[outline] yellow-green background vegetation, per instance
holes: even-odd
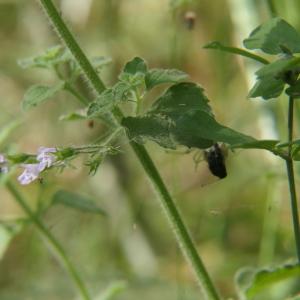
[[[285,141],[286,100],[283,96],[278,102],[247,99],[248,90],[253,81],[253,72],[259,65],[240,57],[202,48],[208,42],[218,40],[227,45],[242,46],[242,41],[256,26],[271,16],[266,1],[242,0],[190,1],[149,0],[63,0],[55,2],[60,8],[65,19],[89,57],[102,55],[111,57],[112,63],[101,71],[102,78],[108,86],[114,83],[124,64],[135,56],[143,57],[150,67],[177,68],[189,74],[192,80],[201,84],[205,89],[216,117],[221,123],[258,138],[280,138]],[[121,153],[106,160],[93,178],[88,175],[88,169],[79,158],[71,168],[61,173],[49,171],[42,184],[38,182],[19,188],[33,208],[38,202],[47,203],[56,190],[64,189],[89,195],[108,213],[107,217],[85,213],[58,205],[50,208],[42,218],[63,246],[93,294],[97,294],[116,281],[124,281],[127,285],[117,299],[201,299],[193,277],[176,244],[142,169],[124,140],[120,138]],[[229,154],[227,159],[228,177],[218,181],[208,174],[206,162],[201,162],[196,170],[192,154],[170,153],[150,142],[147,146],[182,212],[207,268],[224,297],[234,297],[234,274],[244,266],[269,266],[295,259],[295,251],[284,163],[266,151],[252,150],[240,150]],[[24,93],[29,86],[36,83],[50,84],[56,81],[54,74],[46,70],[36,69],[21,70],[16,60],[37,54],[59,42],[36,1],[0,0],[0,129],[16,119],[21,122],[1,146],[0,152],[7,150],[19,152],[34,153],[39,146],[66,146],[90,143],[105,131],[105,127],[97,121],[91,129],[86,121],[70,122],[59,121],[59,117],[80,107],[80,103],[64,92],[29,112],[23,112],[20,105]],[[0,300],[22,299],[75,299],[73,285],[65,272],[47,249],[33,225],[29,225],[17,234],[6,248],[0,234],[0,255]],[[2,221],[13,220],[25,216],[3,184],[0,188],[0,217]],[[299,0],[274,1],[281,16],[300,30]],[[187,11],[193,11],[196,17],[194,28],[188,29],[185,18]],[[165,87],[152,92],[153,100]],[[89,93],[83,81],[80,88]],[[148,97],[146,105],[150,105],[152,97]],[[14,178],[22,171],[17,169]]]

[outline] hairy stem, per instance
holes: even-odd
[[[286,165],[289,185],[290,195],[291,206],[293,222],[294,234],[297,252],[298,261],[300,265],[300,231],[299,222],[298,209],[296,191],[294,173],[294,169],[292,155],[293,130],[294,108],[294,98],[290,96],[289,98],[288,111],[288,153],[286,160]]]
[[[38,229],[43,237],[51,246],[58,256],[68,272],[70,276],[77,288],[83,300],[90,300],[92,299],[89,294],[79,274],[69,259],[63,248],[51,233],[42,222],[34,213],[28,205],[23,197],[12,183],[9,180],[6,185],[8,189],[15,199],[25,212],[30,219]]]
[[[216,300],[220,299],[199,255],[187,229],[175,204],[157,170],[151,158],[144,147],[132,141],[130,144],[138,158],[144,169],[155,189],[158,193],[160,202],[168,218],[170,224],[175,234],[177,241],[181,248],[184,255],[194,271],[198,282],[202,288],[203,292],[207,299]],[[87,79],[90,84],[99,95],[106,88],[91,65],[83,52],[64,23],[60,15],[57,11],[51,0],[40,0],[41,5],[45,10],[47,16],[62,40],[67,46],[81,67]],[[114,109],[114,117],[119,120],[122,119],[122,112],[118,109]]]

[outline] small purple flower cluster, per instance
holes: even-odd
[[[23,164],[24,170],[22,174],[18,177],[18,181],[23,185],[26,185],[30,183],[38,178],[40,173],[46,169],[52,166],[56,160],[56,156],[53,153],[57,152],[56,148],[52,148],[40,147],[37,154],[36,159],[39,163],[31,164]]]
[[[5,159],[4,155],[0,154],[0,173],[7,173],[8,171],[8,167],[6,157]]]
[[[36,158],[37,162],[38,163],[22,164],[21,165],[24,169],[23,173],[18,177],[18,181],[23,185],[26,185],[30,183],[38,178],[40,173],[44,171],[45,169],[49,168],[56,162],[57,158],[54,153],[56,153],[58,149],[54,148],[40,147],[37,152]],[[0,153],[0,173],[7,173],[8,171],[8,162],[4,155]]]

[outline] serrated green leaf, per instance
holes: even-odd
[[[81,211],[86,212],[104,215],[106,215],[105,211],[97,205],[94,201],[89,198],[85,196],[80,195],[76,193],[71,192],[64,190],[58,190],[54,195],[52,199],[52,203],[55,204],[61,204]]]
[[[56,65],[65,62],[69,60],[71,60],[72,57],[68,50],[67,50],[63,47],[60,45],[49,48],[49,49],[46,50],[41,54],[29,58],[23,59],[18,61],[18,64],[23,68],[31,68],[35,67],[42,68],[51,68]]]
[[[22,101],[22,109],[26,111],[33,107],[34,107],[43,102],[54,96],[56,93],[64,88],[64,84],[65,83],[61,82],[59,83],[54,86],[34,85],[32,86],[26,91]]]
[[[173,69],[152,69],[147,72],[147,73],[145,77],[145,83],[147,90],[149,90],[158,85],[166,83],[176,83],[182,81],[187,80],[189,76],[185,73],[179,70]]]
[[[139,57],[135,57],[130,61],[126,63],[123,69],[123,72],[126,73],[133,75],[137,73],[139,73],[146,74],[147,70],[147,66],[145,62],[142,58]]]
[[[288,49],[293,53],[300,53],[300,36],[298,32],[289,24],[281,18],[276,17],[271,19],[265,23],[259,26],[251,32],[250,36],[242,42],[246,48],[251,50],[255,49],[259,49],[269,54],[278,54],[283,53],[282,46]]]
[[[86,119],[88,118],[87,114],[87,110],[85,109],[81,109],[83,110],[74,111],[76,112],[71,112],[71,113],[60,116],[59,119],[61,121],[74,121]]]
[[[247,287],[243,289],[246,296],[250,299],[252,298],[263,290],[270,287],[270,286],[283,280],[291,278],[300,276],[300,267],[298,263],[293,265],[285,265],[277,268],[271,269],[265,269],[257,271],[251,277],[250,281]]]
[[[90,104],[88,109],[87,114],[89,117],[93,117],[104,114],[111,111],[116,105],[123,101],[127,99],[127,95],[130,91],[132,87],[125,82],[118,82],[111,88],[104,91],[95,101]]]
[[[254,86],[253,86],[249,92],[248,97],[251,98],[261,97],[266,100],[278,97],[283,91],[285,84],[281,79],[277,79],[272,76],[267,76],[261,79],[258,79]]]
[[[122,125],[128,129],[130,136],[139,142],[144,139],[149,139],[157,143],[163,147],[174,149],[177,145],[181,145],[203,149],[210,147],[214,142],[223,142],[231,145],[255,142],[255,139],[220,124],[215,120],[210,108],[207,97],[204,95],[203,90],[199,85],[192,83],[179,83],[169,88],[152,106],[146,115],[142,117],[127,117],[122,120]]]
[[[264,64],[269,64],[269,61],[260,56],[240,48],[234,47],[230,47],[222,45],[221,43],[217,41],[214,41],[204,46],[203,47],[203,48],[208,49],[214,49],[222,51],[229,53],[237,54],[247,58],[249,58]]]
[[[298,57],[288,57],[290,58],[286,58],[275,61],[265,66],[264,66],[254,73],[256,74],[258,78],[262,78],[272,76],[275,78],[278,78],[285,72],[296,69],[300,66],[300,58]]]

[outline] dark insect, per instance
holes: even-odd
[[[195,26],[196,19],[196,15],[195,12],[191,11],[187,11],[184,15],[184,21],[185,25],[188,30],[193,30]]]
[[[224,153],[219,144],[215,143],[214,145],[207,150],[204,151],[204,156],[206,161],[207,161],[209,169],[213,175],[214,175],[222,179],[223,178],[227,177],[227,173],[225,163],[225,158]]]

